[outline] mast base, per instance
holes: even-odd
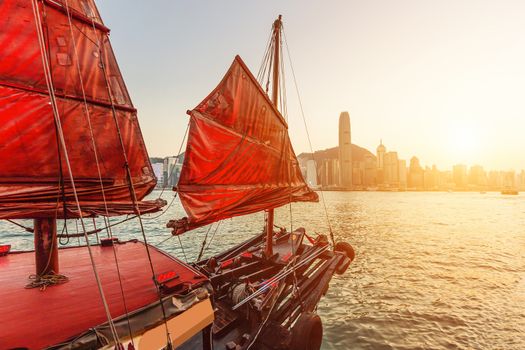
[[[58,246],[57,235],[57,229],[56,220],[52,218],[45,218],[41,219],[34,219],[34,233],[35,255],[36,276],[53,275],[59,273]]]

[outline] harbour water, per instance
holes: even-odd
[[[323,193],[335,238],[348,241],[356,249],[356,259],[344,276],[335,276],[327,294],[317,309],[324,323],[324,349],[525,349],[525,196],[503,196],[497,193],[330,192]],[[182,259],[195,260],[207,231],[209,247],[205,252],[205,256],[218,252],[259,232],[265,218],[260,214],[226,220],[217,225],[185,234],[180,239],[172,238],[164,223],[169,219],[185,215],[176,199],[163,215],[152,215],[144,220],[147,237],[150,242]],[[310,234],[328,233],[328,225],[322,204],[299,203],[276,210],[276,223],[289,228],[305,227]],[[32,235],[6,222],[0,222],[0,243],[8,243],[18,250],[32,249]],[[121,239],[142,238],[135,219],[114,227],[113,233]],[[68,232],[77,232],[76,224],[68,223]],[[165,192],[162,196],[170,202],[174,194]],[[155,191],[149,196],[154,199],[161,192]],[[69,245],[78,245],[77,239],[71,239]],[[93,227],[91,220],[87,220],[89,229]]]

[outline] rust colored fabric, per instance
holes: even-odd
[[[83,214],[88,215],[105,214],[102,192],[91,133],[93,133],[102,176],[102,182],[110,216],[133,213],[124,157],[113,113],[113,106],[139,201],[154,188],[156,181],[142,137],[136,114],[120,72],[108,38],[108,30],[104,25],[92,0],[68,0],[72,23],[72,34],[70,30],[65,1],[45,0],[38,3],[61,123]],[[2,0],[0,4],[0,112],[0,218],[64,217],[64,211],[69,218],[78,215],[63,151],[59,144],[43,66],[31,0]],[[146,212],[158,210],[158,203],[144,202],[139,206]],[[78,58],[73,46],[75,40]]]
[[[317,201],[319,196],[307,186],[303,178],[287,132],[287,123],[269,99],[241,59],[237,56],[224,78],[214,91],[191,112],[189,135],[183,166],[178,185],[178,192],[188,217],[180,220],[172,221],[168,224],[178,234],[223,219],[248,214],[298,201]]]

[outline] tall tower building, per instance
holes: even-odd
[[[386,152],[386,148],[382,143],[382,138],[380,141],[380,144],[377,148],[377,168],[381,170],[385,169],[384,168],[384,157]]]
[[[353,183],[352,180],[352,163],[351,140],[351,136],[350,117],[348,112],[341,112],[339,120],[339,157],[340,171],[339,178],[340,186],[347,188],[351,188]]]
[[[386,147],[382,144],[382,140],[381,138],[380,143],[380,144],[377,148],[377,184],[380,185],[384,183],[385,182],[384,173],[385,168],[384,170],[385,165],[384,162],[386,151]]]

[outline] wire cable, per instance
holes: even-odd
[[[289,60],[291,70],[297,95],[301,113],[307,136],[307,138],[314,163],[317,172],[317,162],[315,158],[315,153],[313,150],[312,144],[307,124],[303,106],[297,82],[296,76],[294,70],[289,48],[287,41],[286,34],[283,27],[283,32],[284,40]],[[332,228],[332,225],[329,216],[324,195],[324,191],[321,189],[320,191],[324,210],[326,219],[329,229],[330,237],[333,245],[335,248],[335,240]]]
[[[44,43],[44,36],[42,30],[42,24],[40,14],[38,7],[37,0],[32,0],[33,11],[36,26],[42,61],[43,61],[44,75],[48,89],[48,93],[50,100],[61,146],[64,151],[64,157],[70,177],[73,194],[75,199],[76,205],[84,233],[86,232],[79,200],[71,165],[63,132],[55,95],[55,90],[50,70],[50,63],[47,57],[47,49]],[[98,273],[89,241],[88,236],[85,235],[86,242],[92,267],[95,277],[97,285],[102,301],[108,322],[110,326],[115,343],[119,344],[118,335],[116,332],[107,302],[105,296],[100,278]]]

